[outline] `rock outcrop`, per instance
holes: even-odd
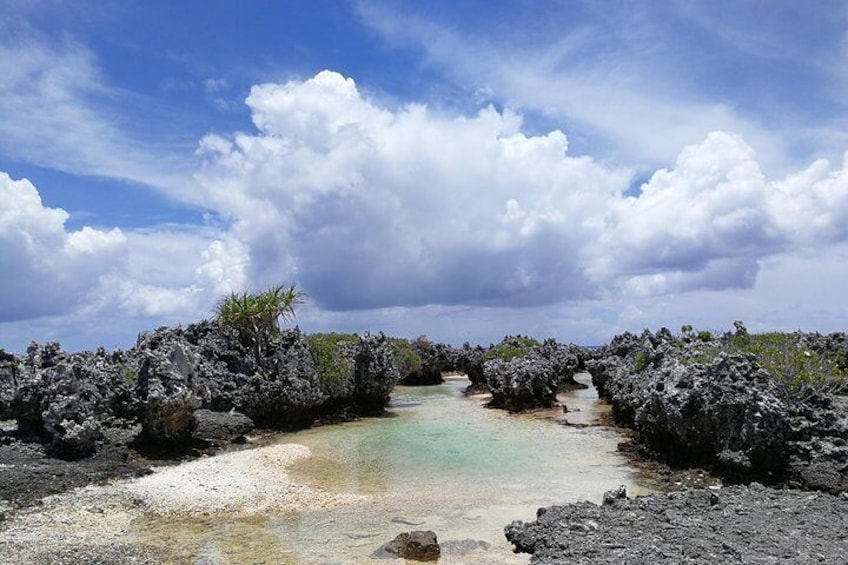
[[[531,563],[539,565],[561,563],[611,564],[630,563],[708,564],[755,563],[841,563],[845,561],[844,537],[848,522],[848,498],[821,493],[766,488],[758,484],[726,487],[719,490],[693,490],[628,499],[615,492],[606,497],[604,506],[586,502],[538,509],[536,520],[528,523],[517,521],[505,527],[505,535],[518,551],[533,554]]]
[[[616,337],[597,359],[586,361],[600,395],[611,403],[616,422],[637,430],[640,440],[671,463],[706,466],[729,480],[774,483],[839,492],[848,488],[848,410],[845,403],[805,385],[792,389],[765,370],[756,356],[726,347],[729,335],[708,339],[680,340],[664,329],[654,334],[647,331],[640,336],[625,334]]]
[[[273,336],[259,357],[240,342],[235,332],[214,322],[203,322],[184,327],[162,328],[141,334],[135,347],[128,351],[65,353],[57,343],[32,344],[23,357],[0,351],[0,420],[17,420],[16,438],[28,437],[47,442],[55,455],[71,459],[89,456],[105,446],[130,444],[135,441],[178,444],[200,438],[217,442],[240,438],[255,425],[284,430],[310,426],[316,419],[379,414],[385,409],[398,376],[386,336],[366,336],[346,345],[341,355],[350,362],[350,369],[339,382],[324,380],[318,374],[312,348],[297,328]]]
[[[539,345],[524,338],[508,338],[489,351],[487,355],[489,359],[483,364],[483,375],[492,395],[491,407],[502,408],[516,412],[537,408],[546,408],[555,405],[557,392],[567,385],[577,386],[574,376],[579,363],[578,357],[569,346],[562,345],[550,339]]]
[[[399,374],[393,362],[391,345],[385,335],[381,333],[377,336],[367,335],[361,339],[355,358],[355,405],[363,415],[378,415],[383,413],[389,401],[391,392],[399,380]]]

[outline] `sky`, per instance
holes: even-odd
[[[750,330],[845,331],[848,312],[844,291],[848,258],[848,7],[843,1],[736,0],[694,1],[519,0],[409,1],[3,0],[0,11],[0,348],[21,353],[31,341],[59,341],[68,350],[133,346],[139,331],[211,318],[217,301],[228,294],[294,283],[309,296],[294,322],[304,331],[374,332],[453,343],[490,343],[515,333],[591,345],[604,343],[617,333],[665,326],[724,331],[742,319]]]

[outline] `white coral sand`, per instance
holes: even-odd
[[[89,486],[43,499],[41,504],[11,514],[0,529],[0,563],[91,563],[116,562],[142,564],[159,562],[157,558],[148,556],[144,547],[137,545],[134,523],[146,516],[189,516],[221,515],[228,516],[249,516],[258,514],[351,504],[364,498],[358,495],[329,493],[294,483],[287,474],[287,467],[297,460],[312,455],[306,446],[295,444],[278,444],[216,455],[174,466],[157,468],[152,475],[102,486]]]
[[[311,456],[310,448],[297,444],[278,444],[259,448],[217,455],[172,467],[160,468],[151,475],[123,484],[122,488],[148,510],[160,514],[179,514],[186,515],[221,514],[242,515],[303,509],[309,507],[345,504],[361,500],[359,495],[327,493],[294,483],[285,471],[294,461]]]

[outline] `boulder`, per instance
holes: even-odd
[[[395,556],[410,560],[421,561],[437,561],[441,553],[436,534],[432,531],[414,531],[400,534],[392,541],[386,544],[374,554],[379,557],[382,554],[387,557]]]
[[[244,414],[233,410],[228,412],[218,412],[205,409],[199,409],[194,412],[195,427],[193,435],[196,439],[215,442],[235,442],[254,429],[254,422]]]

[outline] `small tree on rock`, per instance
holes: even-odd
[[[221,324],[236,330],[243,345],[253,349],[258,364],[261,360],[270,340],[280,332],[279,319],[290,320],[295,318],[295,306],[305,301],[305,294],[292,285],[288,287],[276,285],[261,293],[253,293],[246,291],[242,293],[232,293],[219,301],[216,307],[216,320]]]

